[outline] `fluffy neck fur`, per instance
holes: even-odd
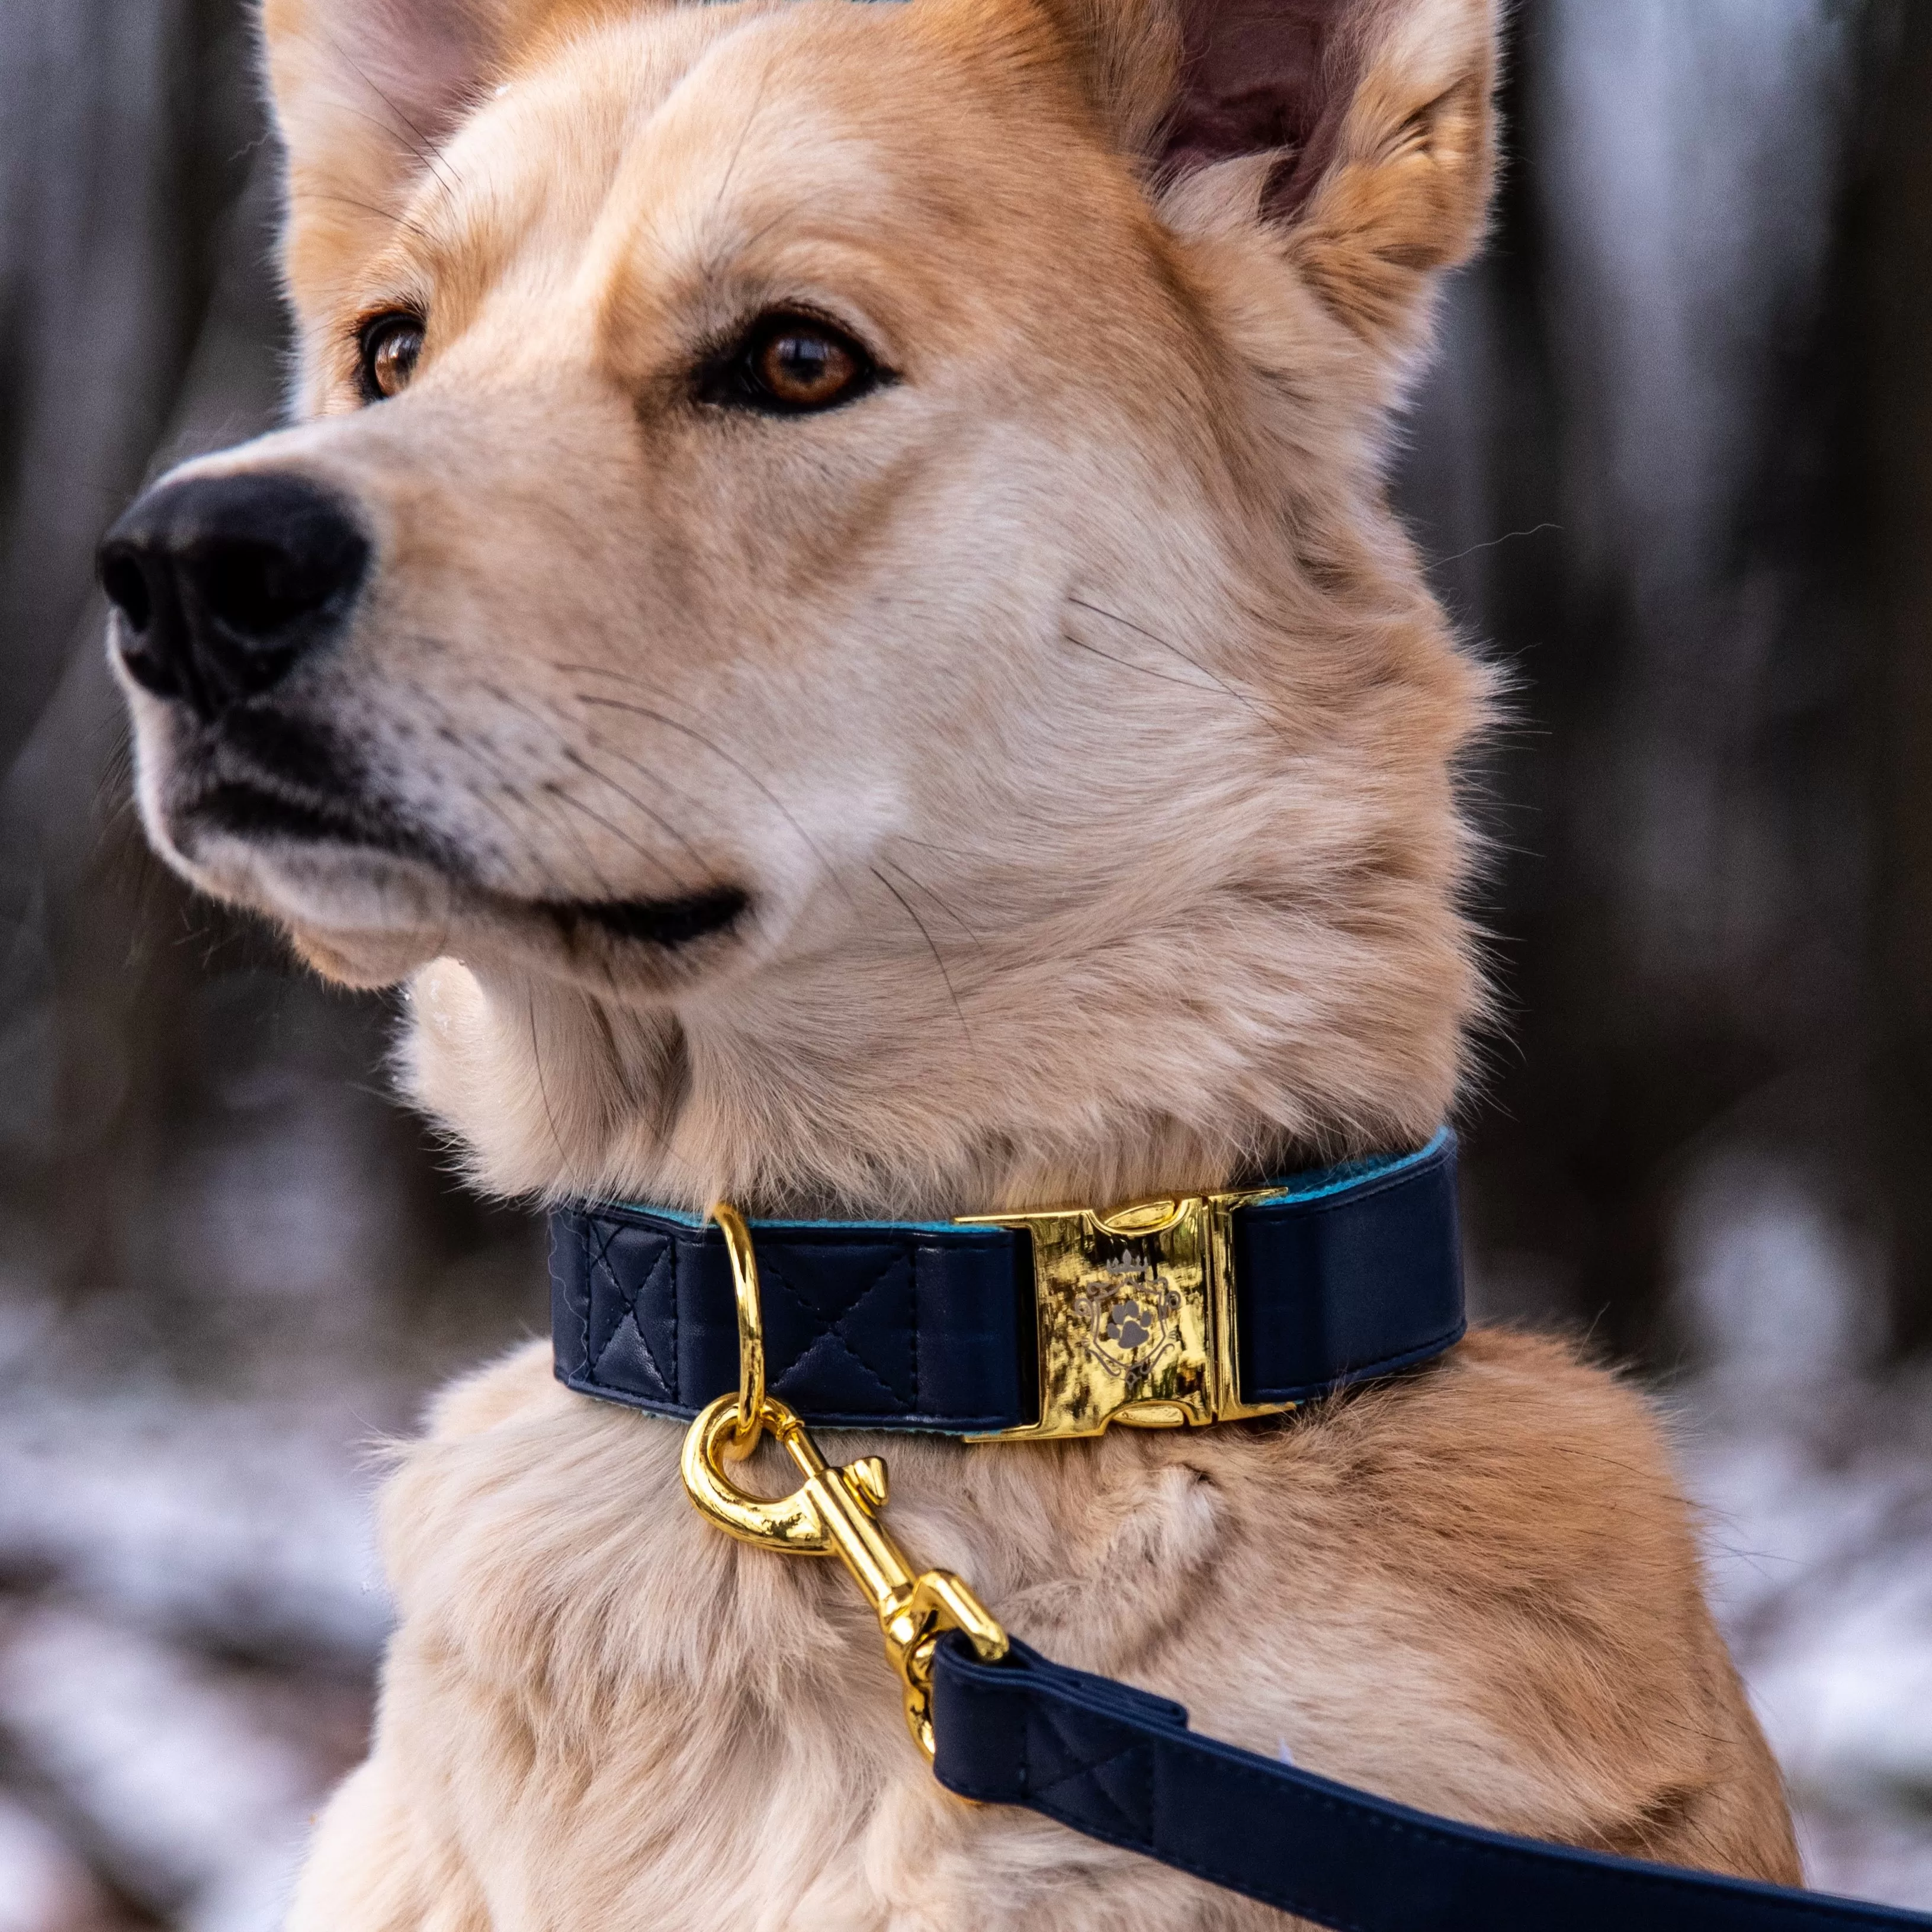
[[[1448,1115],[1462,1068],[1464,1033],[1486,998],[1458,903],[1471,846],[1453,795],[1453,762],[1487,706],[1487,674],[1452,648],[1405,536],[1379,506],[1364,519],[1303,532],[1289,582],[1276,579],[1270,622],[1251,585],[1222,608],[1249,613],[1239,646],[1217,652],[1206,675],[1223,684],[1202,734],[1204,782],[1184,800],[1150,800],[1130,848],[1041,854],[1032,880],[1002,892],[999,872],[1027,866],[982,826],[988,854],[927,841],[854,911],[848,896],[830,940],[671,1000],[641,1004],[502,965],[438,962],[416,976],[400,1065],[407,1090],[455,1135],[482,1184],[507,1193],[636,1198],[699,1210],[723,1196],[757,1213],[923,1217],[1220,1186],[1327,1159],[1418,1144]]]

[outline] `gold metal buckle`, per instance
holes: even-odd
[[[785,1554],[838,1556],[878,1615],[888,1660],[901,1678],[906,1722],[913,1738],[929,1759],[934,1753],[931,1701],[933,1654],[940,1635],[951,1628],[963,1630],[983,1661],[995,1661],[1007,1652],[1007,1636],[964,1582],[950,1571],[916,1569],[877,1517],[888,1499],[887,1468],[876,1455],[829,1466],[794,1412],[764,1391],[761,1319],[756,1266],[748,1231],[729,1204],[718,1203],[711,1212],[727,1233],[737,1288],[741,1392],[713,1400],[690,1425],[681,1451],[680,1472],[692,1502],[709,1521],[740,1540]],[[806,1479],[799,1488],[780,1498],[765,1499],[741,1490],[724,1473],[724,1458],[746,1455],[765,1429],[776,1436]],[[755,1413],[746,1421],[746,1406],[755,1400]]]
[[[1087,1208],[962,1217],[963,1224],[1003,1226],[1031,1235],[1034,1263],[1041,1410],[1037,1422],[968,1438],[983,1442],[1096,1436],[1114,1422],[1143,1428],[1193,1426],[1292,1409],[1294,1402],[1249,1403],[1240,1399],[1231,1216],[1238,1207],[1267,1196],[1264,1190],[1144,1201],[1106,1214]]]

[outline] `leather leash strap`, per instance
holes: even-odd
[[[1930,1916],[1516,1838],[1424,1814],[1189,1731],[1183,1707],[1110,1679],[1054,1664],[1016,1642],[1002,1662],[986,1664],[954,1633],[941,1640],[934,1660],[932,1714],[939,1780],[964,1797],[1028,1808],[1088,1836],[1123,1847],[1338,1932],[1826,1932],[1826,1928],[1932,1928]]]

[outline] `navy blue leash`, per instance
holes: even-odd
[[[1053,1664],[1016,1642],[1002,1662],[983,1664],[956,1632],[940,1641],[932,1678],[936,1773],[943,1785],[968,1798],[1029,1808],[1083,1834],[1135,1852],[1338,1932],[1825,1932],[1825,1928],[1932,1928],[1930,1916],[1512,1837],[1418,1811],[1190,1731],[1183,1707],[1116,1682]]]

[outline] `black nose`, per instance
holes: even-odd
[[[116,644],[134,680],[156,694],[182,699],[211,722],[238,700],[266,690],[283,677],[299,658],[334,634],[353,601],[367,570],[370,544],[340,500],[316,484],[291,473],[267,472],[183,480],[148,492],[108,531],[98,554],[101,584],[124,620]]]

